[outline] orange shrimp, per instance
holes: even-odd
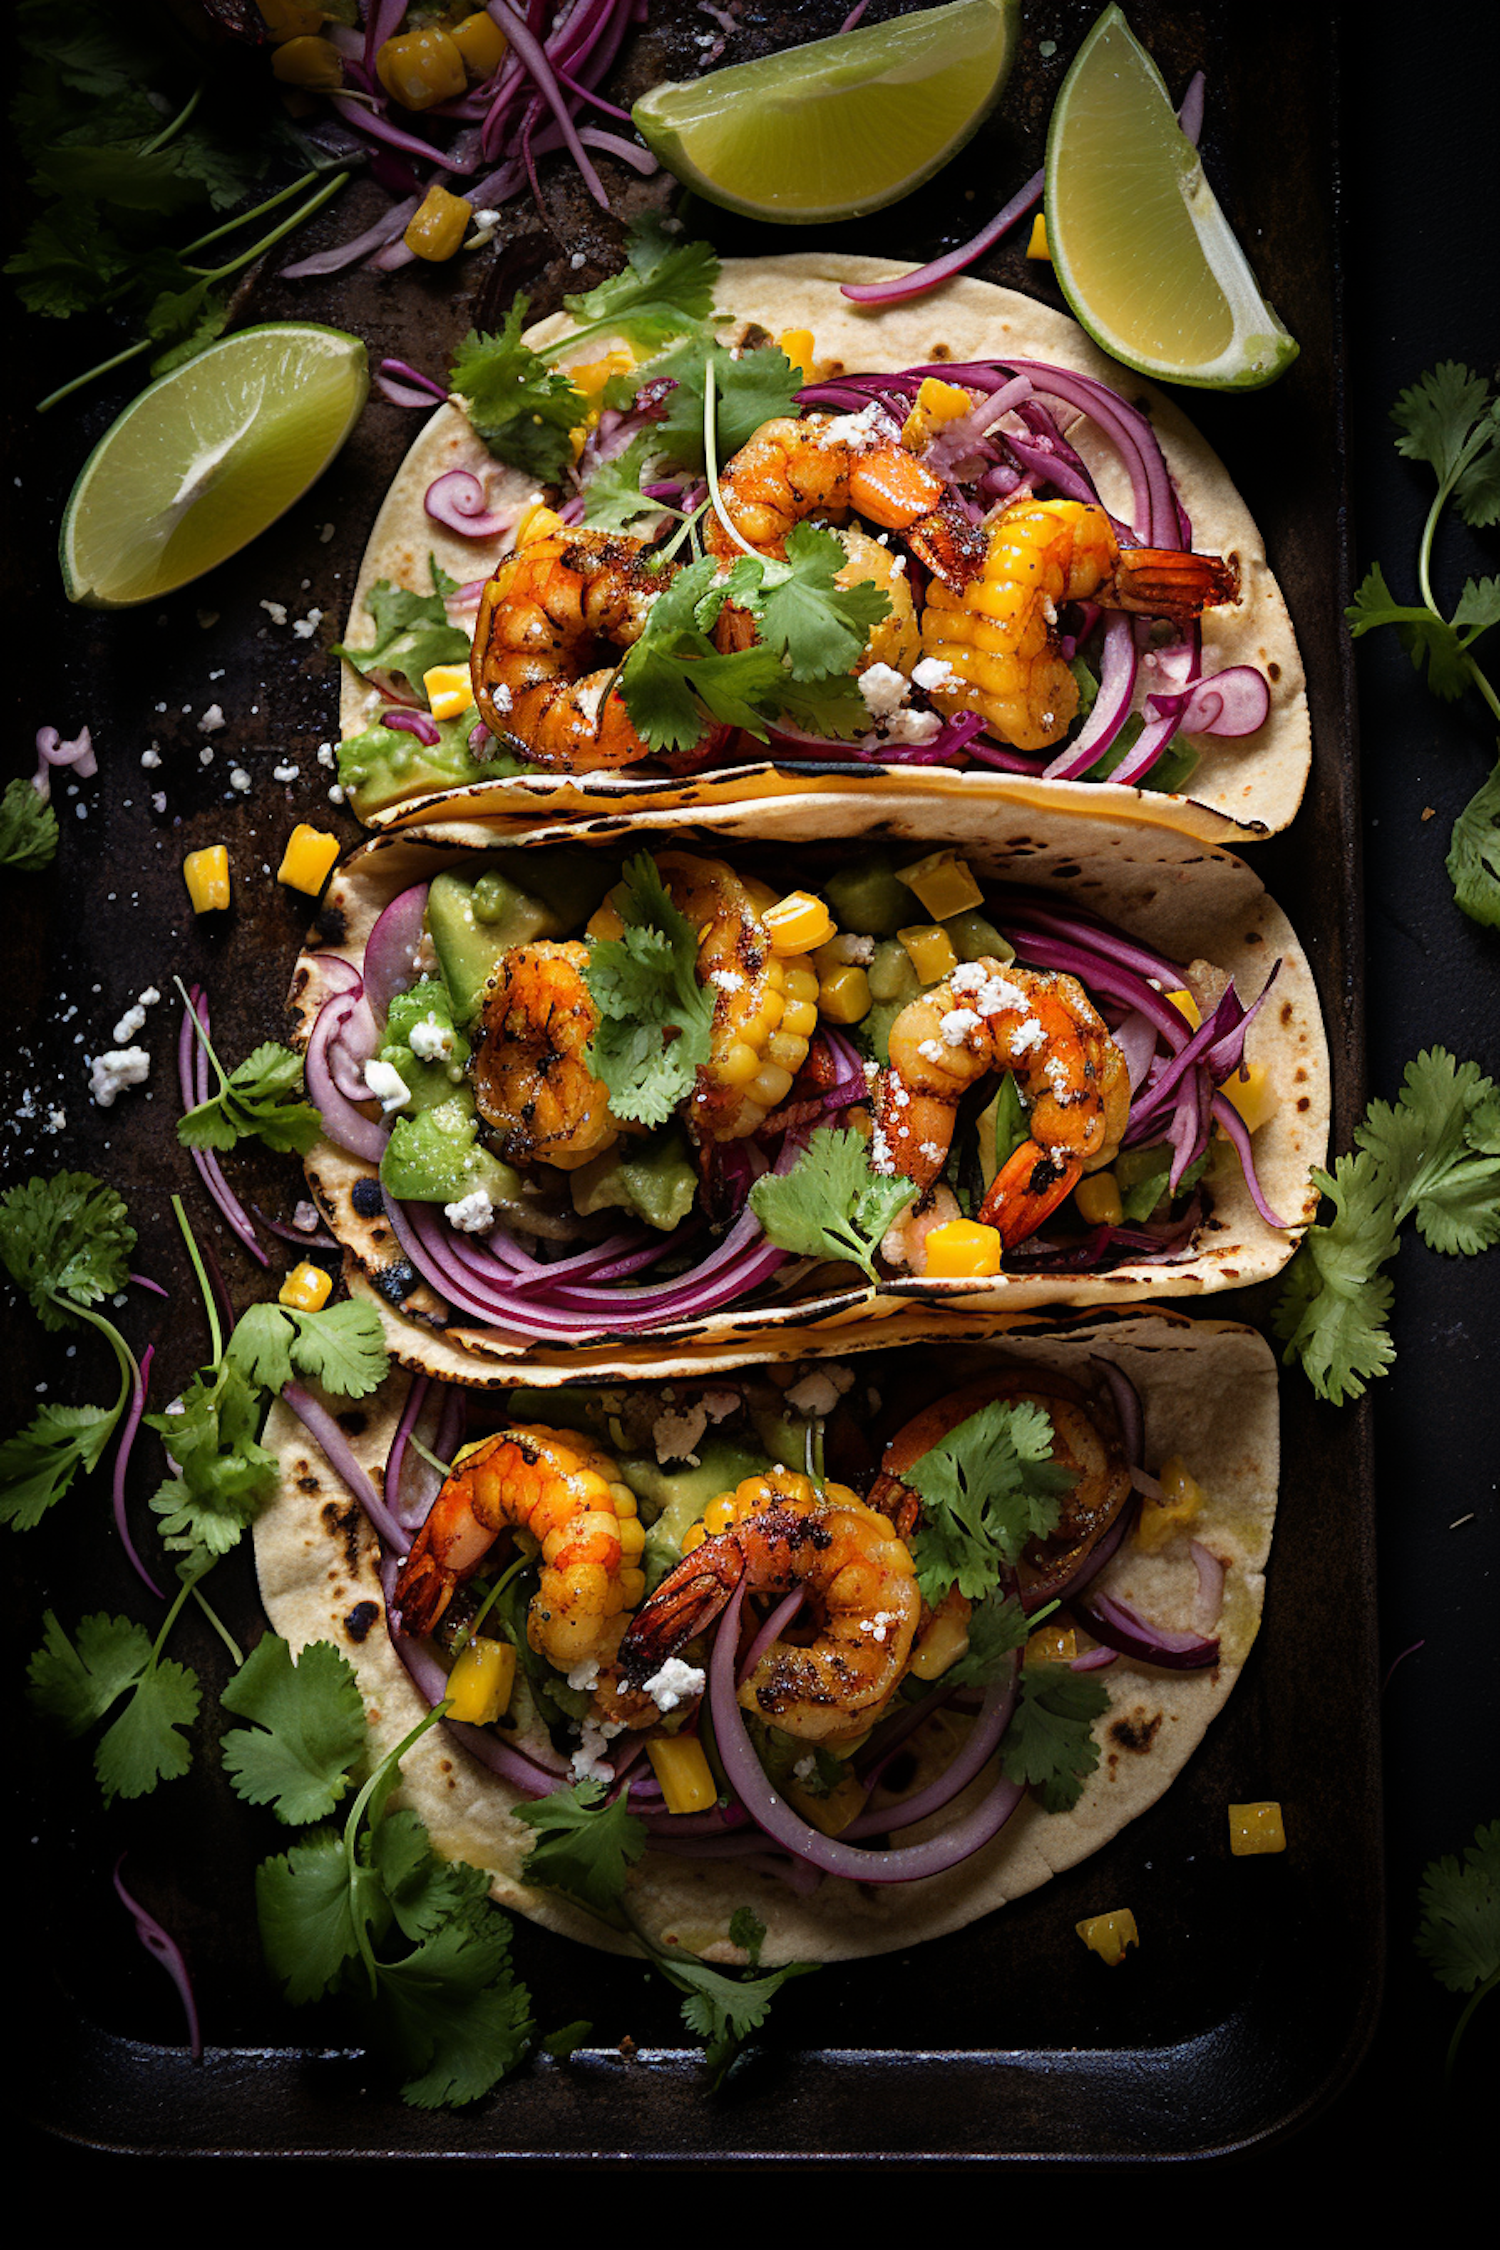
[[[498,1135],[501,1152],[512,1163],[544,1161],[569,1171],[590,1161],[616,1143],[619,1130],[608,1109],[608,1090],[587,1066],[586,1051],[598,1027],[598,1011],[582,972],[589,949],[580,941],[539,941],[506,951],[486,991],[482,1010],[483,1034],[473,1065],[475,1096],[481,1115]]]

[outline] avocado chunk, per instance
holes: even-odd
[[[506,950],[539,934],[535,918],[547,915],[539,900],[527,901],[532,910],[531,925],[518,932],[517,921],[481,920],[475,912],[473,879],[447,871],[434,878],[429,889],[426,921],[452,1003],[455,1024],[467,1026],[477,1017],[486,985]]]
[[[448,1204],[459,1201],[481,1189],[493,1204],[515,1204],[521,1196],[521,1182],[516,1172],[478,1143],[476,1118],[467,1102],[456,1097],[448,1102],[396,1120],[380,1166],[381,1185],[396,1199]]]
[[[405,1114],[411,1115],[456,1099],[470,1112],[474,1106],[465,1073],[471,1052],[470,1045],[453,1023],[450,996],[443,980],[427,978],[392,999],[378,1059],[394,1068],[409,1091]]]
[[[912,893],[898,878],[886,853],[871,850],[830,874],[823,886],[824,896],[841,930],[856,934],[889,937],[911,920]]]
[[[692,1209],[698,1186],[698,1173],[690,1159],[684,1134],[677,1127],[643,1140],[625,1139],[570,1175],[574,1207],[581,1216],[616,1207],[640,1217],[651,1226],[667,1233],[677,1227]]]
[[[390,728],[380,719],[339,744],[338,778],[356,813],[363,818],[406,797],[534,770],[512,752],[492,745],[495,753],[481,761],[472,756],[468,744],[478,716],[471,707],[455,719],[439,722],[439,741],[429,746],[405,728]]]
[[[680,1557],[682,1537],[714,1499],[733,1490],[744,1478],[763,1473],[769,1465],[766,1456],[722,1435],[706,1434],[697,1447],[697,1465],[684,1463],[669,1467],[646,1455],[622,1457],[619,1464],[622,1477],[649,1514],[655,1539]]]
[[[991,958],[1007,961],[1014,959],[1014,947],[987,918],[976,910],[969,910],[951,917],[942,924],[960,962]]]

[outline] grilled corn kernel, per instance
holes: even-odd
[[[282,885],[311,896],[319,893],[339,855],[339,842],[335,835],[317,830],[305,823],[299,823],[290,835],[276,878]]]
[[[470,671],[466,663],[433,666],[423,674],[422,684],[434,718],[440,720],[456,718],[474,702]]]
[[[873,1004],[868,977],[863,967],[857,964],[846,964],[840,966],[819,984],[818,1010],[828,1021],[850,1025],[864,1019]]]
[[[1123,1206],[1118,1184],[1113,1173],[1106,1170],[1083,1178],[1074,1192],[1074,1202],[1080,1217],[1090,1226],[1119,1226],[1123,1219]]]
[[[327,1271],[312,1262],[302,1261],[284,1278],[278,1293],[278,1302],[298,1311],[313,1312],[321,1310],[331,1294],[332,1280]]]
[[[428,262],[443,262],[454,256],[461,246],[472,215],[473,205],[466,199],[452,194],[441,186],[434,184],[407,225],[403,237],[406,246],[416,256]]]
[[[958,958],[947,932],[936,924],[912,926],[898,931],[897,935],[923,985],[935,984],[949,977],[958,965]]]
[[[917,1636],[911,1653],[910,1670],[915,1677],[928,1682],[940,1677],[965,1653],[969,1644],[969,1620],[972,1605],[955,1587],[950,1588]]]
[[[468,82],[462,53],[450,34],[434,26],[385,40],[376,55],[376,73],[390,97],[408,110],[420,111],[464,93]]]
[[[322,91],[337,91],[343,86],[343,67],[341,55],[329,40],[318,36],[300,35],[289,38],[275,48],[272,55],[272,74],[282,83]]]
[[[815,349],[813,332],[805,329],[788,329],[780,334],[777,340],[780,348],[805,383],[815,379]]]
[[[1242,1118],[1248,1130],[1253,1134],[1276,1113],[1279,1103],[1271,1082],[1269,1070],[1262,1062],[1247,1065],[1247,1074],[1244,1078],[1234,1075],[1224,1082],[1220,1090]]]
[[[1049,1622],[1030,1635],[1024,1645],[1022,1658],[1023,1666],[1062,1662],[1071,1664],[1077,1656],[1077,1634],[1074,1628]]]
[[[766,909],[761,916],[773,954],[782,957],[799,956],[827,943],[835,934],[836,927],[825,903],[808,892],[794,891]]]
[[[1201,1027],[1201,1014],[1194,996],[1186,990],[1175,990],[1164,993],[1163,997],[1180,1011],[1187,1020],[1191,1029],[1195,1031]]]
[[[193,909],[196,914],[228,909],[231,893],[229,860],[226,846],[219,844],[188,853],[183,862],[183,874]]]
[[[647,1745],[648,1756],[662,1790],[667,1810],[672,1813],[685,1813],[709,1809],[716,1800],[717,1790],[705,1753],[697,1739],[686,1734],[651,1740]]]
[[[863,1810],[868,1794],[867,1787],[852,1773],[842,1777],[827,1794],[819,1796],[798,1786],[795,1782],[787,1782],[785,1790],[787,1799],[808,1823],[826,1835],[835,1836]]]
[[[645,1573],[638,1567],[622,1567],[619,1574],[619,1586],[625,1607],[638,1608],[645,1601]]]
[[[1001,1269],[1001,1237],[998,1229],[960,1218],[931,1229],[925,1237],[925,1276],[929,1278],[976,1278],[998,1274]]]
[[[1193,1523],[1201,1511],[1205,1497],[1201,1488],[1189,1472],[1181,1456],[1174,1455],[1164,1463],[1158,1479],[1162,1494],[1161,1499],[1143,1498],[1135,1533],[1136,1544],[1146,1552],[1158,1552],[1175,1533]]]
[[[516,1672],[516,1650],[512,1643],[476,1635],[466,1643],[449,1674],[445,1691],[449,1705],[447,1718],[464,1723],[479,1725],[490,1724],[508,1709]]]
[[[516,545],[520,547],[562,531],[566,528],[558,514],[543,503],[538,502],[530,508],[517,524]]]
[[[1088,1947],[1110,1966],[1119,1966],[1128,1947],[1138,1946],[1139,1940],[1133,1913],[1126,1908],[1089,1918],[1074,1925],[1077,1933]]]
[[[902,442],[911,450],[920,450],[947,424],[971,412],[974,402],[966,391],[939,378],[925,377],[921,383],[912,408],[902,429]]]
[[[914,892],[935,922],[943,922],[958,914],[971,911],[983,903],[983,894],[967,861],[951,850],[943,850],[929,855],[908,868],[897,871],[899,879]]]
[[[1025,254],[1029,259],[1050,261],[1050,251],[1048,245],[1044,212],[1038,212],[1034,219]]]
[[[508,50],[508,42],[503,31],[487,12],[479,11],[466,17],[450,29],[449,36],[461,54],[468,73],[475,80],[485,80],[496,70]]]
[[[273,42],[285,41],[317,32],[326,18],[327,12],[322,6],[305,4],[305,0],[257,0],[258,11]]]
[[[1286,1843],[1281,1808],[1277,1801],[1244,1804],[1231,1804],[1228,1808],[1230,1850],[1235,1857],[1285,1851]]]

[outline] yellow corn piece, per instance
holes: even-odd
[[[861,965],[852,963],[839,966],[819,983],[817,1004],[820,1013],[830,1022],[844,1024],[860,1022],[868,1014],[873,1003],[867,973]]]
[[[948,978],[958,966],[958,958],[948,933],[937,924],[913,926],[899,930],[897,935],[924,987]]]
[[[773,955],[784,957],[800,955],[826,943],[835,935],[836,927],[825,903],[810,893],[796,890],[765,909],[761,916]]]
[[[1236,1074],[1225,1081],[1220,1090],[1242,1118],[1252,1135],[1275,1115],[1280,1105],[1267,1068],[1262,1062],[1247,1065],[1247,1076],[1242,1079]]]
[[[924,1246],[926,1257],[924,1272],[927,1278],[977,1278],[999,1274],[1001,1267],[1001,1237],[998,1229],[960,1218],[934,1228],[926,1235]]]
[[[296,1310],[314,1312],[322,1309],[331,1294],[332,1278],[325,1269],[309,1261],[302,1261],[284,1278],[278,1293],[278,1302]]]
[[[1039,212],[1035,215],[1025,255],[1030,259],[1050,261],[1050,251],[1048,245],[1044,212]]]
[[[1074,1202],[1081,1218],[1090,1226],[1119,1226],[1123,1219],[1123,1205],[1115,1175],[1107,1170],[1084,1177],[1074,1192]]]
[[[416,256],[428,262],[444,262],[454,256],[462,245],[472,215],[473,205],[466,199],[452,194],[441,186],[434,183],[407,225],[403,237],[406,246]]]
[[[326,18],[327,12],[322,6],[305,4],[305,0],[257,0],[258,11],[273,42],[285,41],[317,32]]]
[[[423,674],[422,684],[434,718],[440,720],[456,718],[474,702],[470,670],[466,663],[433,666]]]
[[[562,531],[566,528],[558,514],[543,503],[537,501],[520,520],[517,527],[516,546],[520,547]]]
[[[936,851],[909,867],[898,871],[899,880],[914,892],[934,922],[943,922],[960,913],[971,911],[983,904],[983,893],[967,862],[952,849]]]
[[[678,1735],[652,1740],[647,1745],[648,1757],[662,1789],[667,1810],[673,1814],[706,1810],[714,1804],[717,1794],[716,1785],[701,1744],[694,1736]]]
[[[1134,1535],[1136,1544],[1145,1552],[1158,1552],[1174,1534],[1190,1525],[1199,1515],[1206,1497],[1180,1455],[1174,1455],[1163,1464],[1158,1480],[1162,1490],[1162,1500],[1144,1496]]]
[[[966,391],[939,378],[925,377],[922,382],[901,433],[903,443],[909,450],[920,451],[944,425],[970,412],[974,402]]]
[[[1070,1663],[1078,1656],[1076,1629],[1049,1621],[1031,1634],[1024,1645],[1022,1657],[1023,1666],[1060,1662]]]
[[[466,1643],[449,1674],[445,1692],[449,1703],[448,1718],[464,1723],[482,1725],[491,1723],[508,1709],[516,1673],[516,1650],[512,1643],[476,1635]]]
[[[1186,990],[1173,990],[1162,995],[1166,1000],[1178,1008],[1185,1017],[1194,1032],[1201,1027],[1201,1014],[1194,996]]]
[[[272,74],[282,83],[322,91],[338,91],[344,84],[342,58],[331,42],[323,37],[300,35],[289,38],[275,47],[272,56]]]
[[[376,54],[376,73],[388,94],[405,109],[418,112],[464,93],[468,82],[462,53],[448,32],[434,27],[403,34],[385,41]]]
[[[845,1776],[824,1796],[803,1789],[794,1782],[787,1782],[785,1789],[787,1799],[809,1824],[828,1836],[836,1835],[863,1810],[868,1794],[866,1787],[852,1773]]]
[[[306,823],[299,823],[290,835],[276,878],[284,886],[311,896],[319,893],[339,855],[339,844],[336,835],[316,830]]]
[[[226,909],[230,906],[231,890],[229,859],[226,845],[219,844],[188,853],[183,862],[183,874],[194,912],[198,914]]]
[[[806,384],[815,379],[816,365],[813,332],[805,329],[788,329],[780,334],[777,340],[780,348]]]
[[[1088,1947],[1110,1966],[1119,1966],[1128,1947],[1138,1946],[1139,1940],[1133,1913],[1126,1908],[1089,1918],[1074,1925],[1077,1933]]]
[[[479,11],[466,17],[450,29],[449,35],[463,58],[468,74],[475,80],[487,79],[498,67],[508,50],[508,42],[503,31],[486,11]]]
[[[1279,1802],[1265,1801],[1260,1803],[1232,1804],[1228,1807],[1230,1850],[1235,1857],[1285,1851],[1286,1843],[1281,1808]]]

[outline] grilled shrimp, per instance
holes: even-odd
[[[566,1170],[576,1169],[611,1147],[619,1131],[609,1112],[607,1088],[589,1070],[585,1054],[598,1026],[598,1012],[582,972],[588,949],[582,942],[539,941],[506,951],[487,990],[482,1010],[483,1034],[473,1068],[477,1107],[498,1136],[501,1151],[510,1162],[525,1164],[540,1159]]]
[[[1238,598],[1238,577],[1232,566],[1214,556],[1119,546],[1104,509],[1072,500],[1024,501],[1008,508],[991,527],[981,573],[960,592],[937,580],[929,588],[922,623],[923,656],[945,662],[962,684],[933,690],[933,702],[947,714],[979,710],[992,733],[1022,750],[1041,750],[1061,740],[1077,712],[1078,687],[1053,630],[1059,603],[1088,599],[1109,607],[1186,622],[1206,609]]]
[[[613,1659],[631,1607],[645,1592],[639,1561],[644,1542],[634,1497],[610,1456],[585,1435],[539,1426],[507,1428],[463,1452],[444,1484],[398,1576],[393,1603],[408,1634],[429,1634],[441,1618],[457,1586],[479,1568],[500,1534],[507,1529],[529,1533],[540,1545],[542,1565],[539,1588],[530,1605],[527,1630],[530,1645],[560,1670]]]
[[[501,562],[481,596],[471,656],[471,674],[476,703],[492,735],[517,741],[534,763],[552,770],[583,771],[627,765],[650,755],[611,684],[621,652],[640,638],[653,600],[674,572],[653,570],[642,542],[622,535],[574,529],[532,541]]]
[[[946,482],[900,443],[889,420],[876,409],[857,416],[835,417],[818,414],[778,418],[764,424],[723,469],[719,482],[722,507],[742,539],[767,555],[784,555],[786,538],[797,523],[814,515],[842,521],[850,510],[887,529],[901,529],[914,553],[930,569],[960,588],[981,567],[985,543],[948,501]],[[740,551],[715,511],[708,512],[703,529],[707,551],[730,563]]]
[[[743,1579],[754,1593],[778,1597],[800,1587],[814,1611],[812,1639],[776,1638],[762,1653],[737,1690],[740,1705],[796,1737],[834,1745],[863,1734],[906,1673],[921,1606],[912,1557],[886,1518],[839,1484],[827,1484],[810,1507],[795,1493],[704,1538],[667,1577],[627,1627],[618,1656],[625,1679],[641,1687],[669,1658],[717,1619]]]
[[[1029,1112],[1029,1137],[998,1171],[979,1210],[980,1223],[996,1226],[1007,1249],[1035,1231],[1086,1171],[1109,1162],[1125,1130],[1130,1103],[1129,1069],[1079,981],[1066,973],[1037,971],[987,958],[959,966],[948,980],[906,1005],[890,1027],[888,1067],[879,1081],[876,1166],[912,1178],[924,1191],[939,1177],[948,1156],[958,1103],[967,1089],[991,1070],[1012,1073]]]

